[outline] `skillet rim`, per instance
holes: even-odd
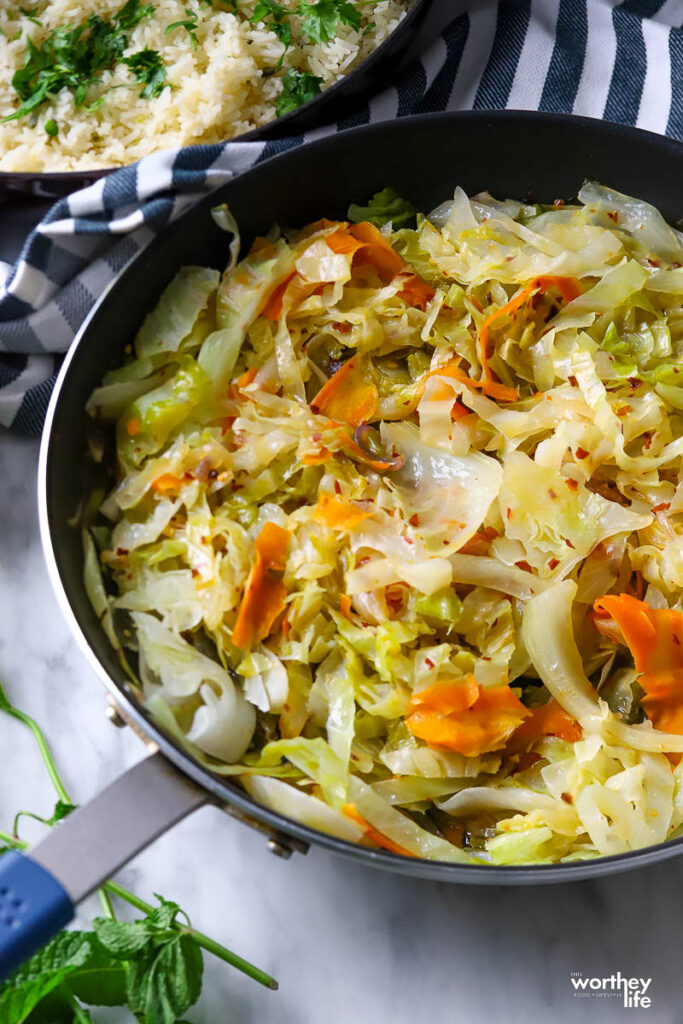
[[[683,853],[683,837],[620,854],[569,863],[509,866],[471,865],[407,857],[354,844],[300,824],[256,803],[243,789],[206,769],[159,727],[135,698],[113,679],[91,646],[70,602],[68,588],[61,575],[49,519],[48,473],[53,443],[53,426],[71,363],[83,343],[88,343],[89,324],[109,301],[110,294],[126,274],[133,272],[147,248],[138,253],[110,282],[81,325],[64,360],[52,394],[41,439],[38,472],[38,500],[41,543],[50,581],[60,608],[80,648],[117,705],[122,707],[125,719],[146,742],[156,745],[168,760],[210,793],[215,803],[237,808],[237,812],[305,845],[320,846],[352,860],[403,874],[440,881],[488,885],[551,884],[590,879],[655,863]],[[412,127],[428,122],[446,128],[480,122],[495,130],[496,123],[543,124],[563,133],[576,126],[605,136],[643,142],[664,159],[683,159],[683,143],[651,132],[590,118],[533,111],[510,110],[449,112],[411,116],[352,129],[307,144],[305,151],[333,148],[345,140],[371,134],[410,133]],[[205,196],[169,226],[171,230],[202,210],[215,204],[219,194],[230,187],[230,182],[217,191]],[[244,173],[254,176],[274,161],[301,159],[301,147],[267,158]]]

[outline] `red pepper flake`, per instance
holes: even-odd
[[[564,792],[561,795],[561,799],[566,803],[570,805],[574,804],[573,798],[570,793]]]
[[[553,558],[549,560],[547,564],[551,571],[555,569],[560,563],[559,559],[555,558]]]
[[[413,514],[408,521],[410,525],[414,527],[418,527],[419,525],[419,518],[417,514]]]
[[[580,446],[576,450],[576,457],[581,460],[586,458],[589,456],[589,452],[585,449]]]
[[[630,405],[625,405],[618,409],[616,414],[621,417],[623,417],[627,415],[633,411],[633,407]]]
[[[670,503],[666,502],[658,504],[652,508],[652,513],[655,514],[661,511],[667,511],[670,507]]]
[[[512,515],[512,511],[510,507],[506,508],[506,516],[508,520],[510,520]]]
[[[642,383],[640,379],[636,377],[629,377],[628,380],[629,385],[632,390],[636,390]]]
[[[575,479],[571,478],[566,478],[565,481],[566,485],[572,490],[577,492],[579,484]]]
[[[425,664],[429,669],[433,669],[434,667],[434,663],[431,659],[427,657],[425,660]]]
[[[550,488],[548,490],[548,494],[551,499],[557,499],[558,496],[554,489]]]
[[[339,481],[335,480],[334,485],[335,494],[340,495],[342,490]]]
[[[608,211],[608,216],[614,223],[618,223],[619,217],[619,212],[617,211]]]
[[[568,381],[572,387],[579,387],[577,379],[574,375],[570,375],[569,377],[568,375]]]
[[[531,572],[532,568],[526,560],[521,560],[514,563],[517,567],[527,572]]]
[[[576,548],[575,547],[571,541],[569,539],[565,538],[565,544],[572,549]]]
[[[333,325],[333,329],[338,333],[342,334],[346,334],[350,332],[352,328],[350,324],[345,322],[334,322]]]
[[[656,259],[648,258],[647,257],[646,261],[650,266],[655,267],[661,267],[661,261]]]
[[[199,572],[196,568],[192,568],[191,573],[192,577],[194,578],[198,576],[199,576]]]
[[[125,556],[129,554],[129,549],[122,547],[117,547],[116,552],[117,556]]]

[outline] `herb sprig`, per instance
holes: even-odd
[[[323,79],[308,72],[291,69],[282,77],[283,88],[277,100],[276,108],[279,117],[296,109],[303,104],[320,95]]]
[[[165,69],[158,52],[150,50],[143,50],[126,58],[122,57],[129,44],[128,33],[142,21],[154,15],[153,3],[143,3],[139,0],[128,0],[109,21],[95,14],[75,27],[61,26],[51,31],[40,46],[36,46],[31,39],[27,39],[25,64],[13,75],[12,84],[21,102],[20,106],[0,123],[20,119],[34,112],[50,98],[65,88],[72,92],[77,108],[85,104],[88,87],[100,81],[102,72],[112,69],[118,62],[127,66],[135,73],[135,81],[143,85],[140,95],[144,98],[151,98],[159,95],[165,84]]]
[[[158,906],[152,906],[117,883],[108,881],[101,887],[100,896],[105,916],[93,919],[93,931],[64,931],[8,978],[0,991],[0,1020],[5,1024],[37,1023],[95,1024],[88,1006],[127,1006],[141,1024],[177,1024],[199,997],[203,976],[203,951],[208,951],[270,989],[277,989],[277,981],[214,940],[193,928],[178,905],[157,895]],[[29,815],[51,826],[75,809],[57,769],[44,733],[35,720],[12,705],[0,684],[0,710],[30,728],[58,799],[52,816],[46,819],[34,814]],[[15,818],[12,833],[0,832],[0,854],[10,849],[25,850],[29,845],[17,835],[18,822],[27,812],[20,812]],[[119,897],[145,915],[132,923],[116,920],[110,897]]]
[[[346,25],[357,31],[361,28],[361,16],[358,5],[350,0],[318,0],[314,2],[299,0],[294,12],[277,0],[257,0],[250,22],[252,24],[263,22],[282,42],[284,49],[274,69],[275,73],[280,70],[285,56],[291,45],[292,33],[290,17],[293,13],[301,19],[301,31],[304,38],[311,43],[328,43],[336,36],[340,25]],[[304,78],[296,82],[292,79],[287,83],[278,103],[278,117],[320,94],[320,79],[308,72],[296,72]],[[238,0],[233,0],[236,10]]]

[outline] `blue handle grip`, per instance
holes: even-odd
[[[0,858],[0,978],[4,978],[50,940],[73,918],[75,911],[73,903],[67,892],[52,874],[26,855],[13,851],[5,854]]]

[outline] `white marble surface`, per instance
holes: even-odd
[[[343,861],[317,849],[284,863],[268,852],[263,838],[213,808],[200,811],[159,841],[121,873],[121,881],[149,900],[155,890],[183,904],[195,924],[279,978],[280,992],[269,992],[207,956],[204,995],[189,1017],[196,1024],[388,1024],[448,1024],[478,1019],[502,1024],[599,1021],[609,1024],[624,1017],[668,1024],[681,1021],[680,894],[683,883],[683,859],[597,882],[536,889],[453,887],[384,874]],[[116,730],[104,717],[104,692],[69,634],[50,589],[40,550],[35,499],[37,444],[3,435],[0,439],[0,673],[9,695],[44,725],[74,801],[83,802],[143,754],[141,743],[127,730]],[[52,807],[52,795],[29,735],[21,725],[0,715],[0,827],[8,827],[16,810],[26,807],[45,813]],[[616,1000],[577,999],[571,995],[570,970],[594,976],[621,974],[652,978],[653,1007],[646,1011],[624,1010]],[[128,1016],[106,1011],[96,1018],[108,1024],[131,1024]]]

